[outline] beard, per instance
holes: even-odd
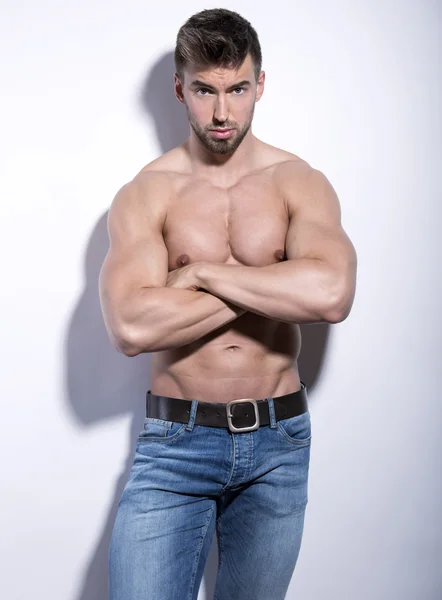
[[[198,124],[189,110],[186,103],[186,108],[189,122],[195,134],[205,148],[212,153],[225,155],[234,153],[243,140],[250,128],[253,118],[255,105],[253,104],[251,113],[247,121],[243,127],[239,129],[238,124],[227,122],[222,124],[222,128],[229,129],[234,129],[235,133],[229,138],[225,139],[215,139],[210,132],[211,129],[216,128],[216,125],[202,127]]]

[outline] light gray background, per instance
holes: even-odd
[[[267,78],[264,96],[257,106],[253,132],[261,139],[299,155],[328,176],[340,197],[344,226],[357,248],[359,262],[357,296],[350,317],[340,325],[304,327],[301,373],[309,388],[313,428],[309,497],[303,543],[287,600],[437,600],[442,594],[441,489],[441,214],[441,4],[436,1],[346,1],[304,0],[296,2],[242,0],[224,4],[248,17],[260,35]],[[11,600],[106,600],[107,550],[116,508],[133,456],[135,437],[141,428],[150,361],[149,355],[128,358],[114,351],[103,327],[96,282],[107,248],[106,215],[115,192],[148,162],[183,140],[187,132],[186,114],[173,98],[171,54],[178,29],[190,14],[217,3],[93,0],[24,2],[3,2],[0,23],[0,93],[1,354],[1,495],[0,528],[1,597]],[[200,593],[200,600],[212,598],[218,551],[214,540]]]

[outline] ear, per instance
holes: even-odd
[[[258,78],[257,85],[256,100],[254,101],[258,102],[262,96],[264,91],[265,77],[265,72],[261,71],[259,76]]]
[[[174,85],[175,95],[178,100],[180,103],[184,104],[184,100],[183,87],[182,83],[178,75],[175,71],[174,76]]]

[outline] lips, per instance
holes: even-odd
[[[226,138],[230,136],[233,133],[234,129],[212,129],[211,132],[216,136],[214,137],[222,138]]]

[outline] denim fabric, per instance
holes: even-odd
[[[109,548],[109,600],[196,600],[213,537],[217,531],[219,561],[214,600],[284,600],[295,567],[300,549],[306,508],[311,439],[310,412],[276,422],[272,397],[268,399],[270,424],[251,432],[233,433],[227,428],[194,425],[198,401],[193,399],[188,424],[147,417],[137,439],[133,463],[119,503]]]

